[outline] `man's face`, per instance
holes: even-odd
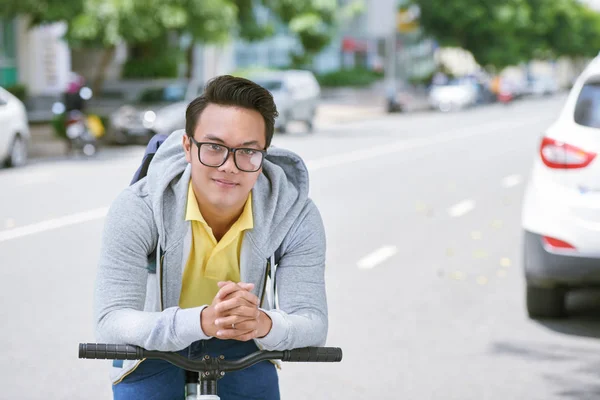
[[[235,211],[243,206],[262,169],[255,172],[246,172],[239,170],[235,164],[233,154],[230,154],[224,164],[219,167],[209,167],[200,162],[198,155],[198,146],[185,135],[183,141],[186,159],[192,166],[191,177],[193,186],[199,205],[226,212]],[[265,124],[262,115],[257,111],[237,107],[209,104],[200,115],[193,136],[197,142],[209,142],[235,148],[249,148],[259,150],[265,149]]]

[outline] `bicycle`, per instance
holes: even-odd
[[[225,361],[223,356],[213,357],[206,355],[201,360],[191,360],[179,354],[170,352],[150,351],[137,346],[127,345],[83,343],[79,345],[79,359],[131,360],[152,359],[164,360],[186,371],[186,400],[219,400],[217,393],[217,381],[227,373],[241,370],[249,367],[259,362],[270,360],[280,360],[286,362],[342,362],[342,349],[333,347],[308,347],[299,349],[280,351],[258,351],[240,359],[232,361]]]

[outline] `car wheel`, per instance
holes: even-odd
[[[566,290],[562,288],[546,288],[531,286],[528,285],[526,291],[526,296],[527,310],[530,318],[560,318],[566,316],[565,302],[566,294]]]
[[[307,130],[309,133],[313,133],[314,131],[314,122],[311,120],[307,120],[309,121],[306,121]]]
[[[285,113],[283,116],[283,121],[279,126],[277,129],[277,132],[285,134],[286,132],[287,134],[287,126],[290,120],[289,117],[288,113]]]
[[[287,127],[285,123],[281,125],[275,130],[279,133],[280,133],[284,134],[287,133]]]
[[[19,167],[24,165],[27,161],[27,146],[25,141],[20,135],[16,135],[11,146],[8,159],[7,165],[10,167]]]
[[[97,150],[96,146],[94,144],[90,144],[88,143],[83,146],[82,150],[84,154],[85,155],[89,157],[90,157],[96,154]]]
[[[439,111],[446,113],[452,111],[453,109],[454,108],[452,103],[450,102],[441,102],[438,106]]]
[[[391,101],[388,101],[387,104],[387,111],[388,113],[392,113],[403,112],[402,107],[399,103]]]

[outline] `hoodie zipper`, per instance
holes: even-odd
[[[113,383],[113,387],[114,386],[120,383],[128,376],[134,372],[139,366],[142,362],[146,360],[145,358],[141,360],[140,360],[135,364],[133,368],[126,373],[115,382]]]
[[[261,296],[260,305],[262,307],[266,290],[267,280],[271,271],[271,264],[270,260],[271,259],[267,260],[267,264],[265,269],[266,273],[263,282],[263,288]],[[271,363],[274,364],[277,369],[280,370],[282,369],[280,363],[275,360],[270,360]],[[263,349],[261,345],[257,343],[258,347],[262,350]]]
[[[160,293],[159,294],[160,308],[161,312],[164,311],[163,298],[163,267],[165,254],[163,253],[160,257],[160,268],[159,285],[159,289]],[[161,253],[162,253],[162,249],[161,248]]]
[[[266,292],[267,280],[270,273],[271,267],[271,265],[270,260],[267,260],[267,264],[265,270],[266,271],[263,282],[262,294],[261,295],[260,306],[262,307],[264,301],[264,297]]]

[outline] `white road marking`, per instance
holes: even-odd
[[[371,269],[385,261],[396,254],[398,250],[396,246],[384,246],[363,258],[357,264],[360,269]]]
[[[475,207],[475,201],[469,199],[460,202],[453,206],[448,209],[448,214],[452,217],[459,217],[464,215],[468,213],[474,209]]]
[[[518,174],[513,174],[515,175],[510,175],[503,178],[501,183],[504,188],[508,188],[513,187],[519,185],[522,181],[522,176]]]
[[[0,231],[0,242],[2,242],[34,234],[52,230],[94,220],[101,219],[106,216],[109,207],[104,207],[96,209],[48,220],[20,227],[2,231]]]

